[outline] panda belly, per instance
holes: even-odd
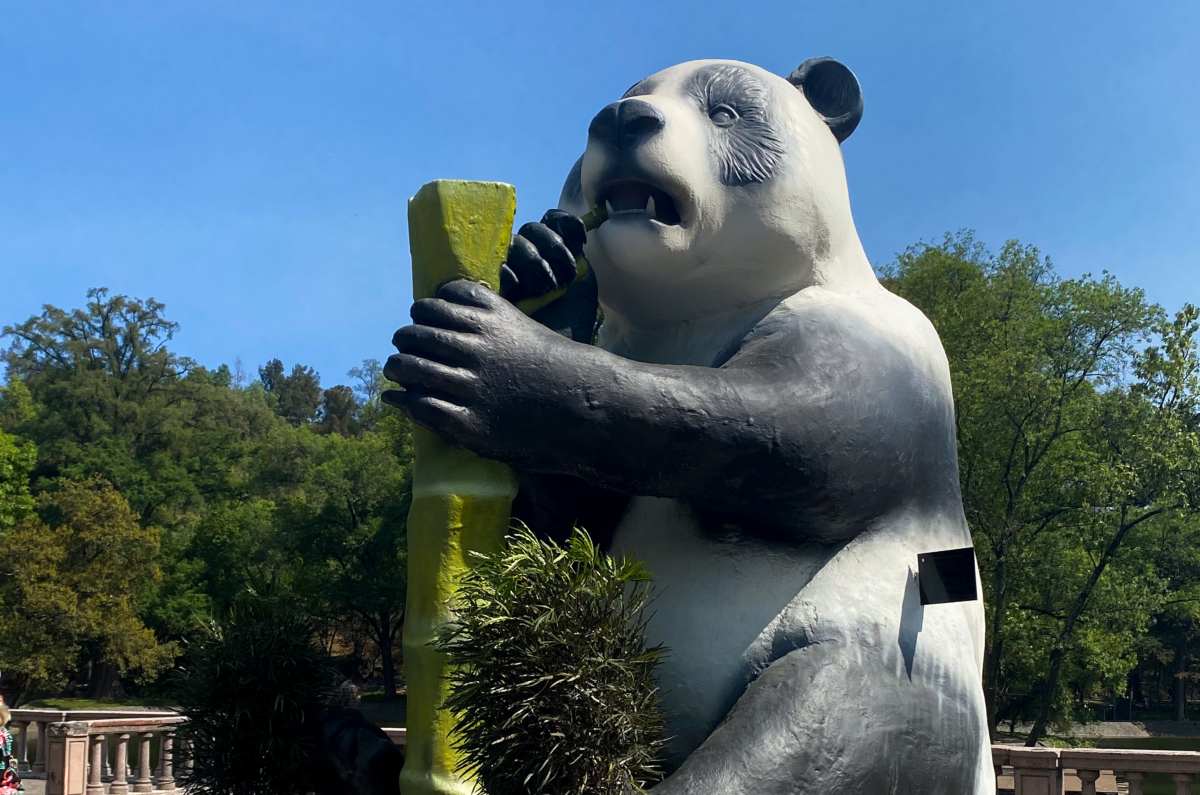
[[[675,500],[649,497],[636,497],[616,530],[612,545],[613,553],[644,561],[653,578],[654,599],[648,626],[648,643],[665,645],[667,654],[659,670],[660,691],[670,739],[668,765],[674,767],[703,741],[733,706],[754,674],[753,651],[757,641],[831,556],[830,548],[814,545],[788,546],[763,542],[746,536],[705,532],[690,509]]]

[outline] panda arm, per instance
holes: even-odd
[[[406,388],[384,398],[409,410],[416,420],[482,455],[509,462],[525,473],[575,476],[619,494],[677,498],[714,517],[783,530],[809,527],[807,538],[834,541],[853,536],[878,517],[903,502],[929,497],[938,501],[958,485],[954,471],[953,415],[948,388],[919,364],[920,352],[886,334],[870,310],[852,301],[807,301],[800,309],[784,304],[760,323],[724,365],[714,368],[641,363],[556,335],[478,285],[452,281],[438,295],[413,306],[414,325],[397,333],[398,354],[390,359],[385,374]]]
[[[785,310],[768,317],[745,341],[738,352],[719,368],[644,364],[596,350],[568,367],[578,388],[567,392],[558,410],[542,414],[543,438],[551,442],[532,464],[578,475],[620,493],[679,498],[716,518],[755,519],[767,528],[821,528],[830,541],[849,537],[902,500],[920,498],[926,491],[958,487],[953,473],[939,481],[944,460],[953,460],[952,410],[948,394],[917,365],[911,352],[879,333],[868,319],[846,314],[844,307],[812,307],[802,311]]]

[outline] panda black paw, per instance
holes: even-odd
[[[540,223],[525,223],[513,238],[506,261],[501,270],[501,296],[512,302],[538,297],[569,285],[576,277],[576,258],[582,255],[586,234],[583,223],[578,217],[561,210],[549,210]]]

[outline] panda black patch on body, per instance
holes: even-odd
[[[650,638],[670,648],[660,679],[671,740],[668,778],[653,790],[661,795],[928,793],[991,795],[995,788],[980,678],[984,620],[979,602],[921,607],[915,579],[917,553],[971,544],[959,495],[950,375],[937,334],[919,311],[879,286],[854,229],[839,147],[863,113],[857,80],[836,60],[813,59],[784,79],[750,64],[710,60],[681,64],[642,80],[593,119],[586,151],[568,178],[558,210],[520,230],[505,266],[504,296],[514,300],[551,289],[569,278],[585,243],[578,217],[599,202],[610,206],[610,218],[585,241],[593,273],[532,319],[478,285],[457,281],[412,308],[415,325],[399,330],[386,374],[405,388],[388,396],[422,423],[482,455],[511,462],[523,475],[519,510],[536,528],[556,533],[578,522],[650,566],[658,594]],[[592,344],[597,304],[605,317]]]

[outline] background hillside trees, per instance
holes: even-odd
[[[208,370],[169,348],[177,326],[166,318],[164,305],[96,289],[79,310],[45,307],[41,314],[5,328],[7,380],[0,399],[0,628],[6,638],[0,657],[6,687],[17,686],[24,692],[71,690],[105,697],[152,680],[213,623],[231,613],[243,594],[302,604],[333,650],[357,652],[358,664],[382,657],[386,690],[395,693],[396,664],[392,654],[403,615],[405,526],[409,457],[405,421],[373,399],[360,401],[348,385],[322,389],[315,371],[298,363],[287,373],[278,358],[261,366],[261,381],[242,385],[226,366]],[[378,375],[379,364],[366,361],[357,380]]]
[[[404,618],[406,516],[412,488],[409,422],[377,400],[383,381],[379,361],[366,359],[347,374],[351,383],[323,386],[313,368],[272,358],[248,384],[241,365],[208,369],[170,349],[176,329],[161,303],[96,291],[76,310],[53,308],[5,329],[7,380],[0,392],[0,647],[5,686],[25,694],[66,689],[103,695],[144,687],[174,659],[178,665],[250,597],[298,607],[324,646],[343,655],[349,670],[376,668],[386,693],[394,693],[403,663],[394,655]],[[1170,698],[1182,717],[1200,666],[1200,372],[1196,341],[1200,315],[1188,305],[1171,315],[1110,275],[1063,278],[1037,249],[1011,241],[992,253],[967,233],[908,250],[880,272],[888,286],[926,312],[946,346],[955,390],[962,494],[982,573],[988,626],[984,682],[993,731],[1004,721],[1032,721],[1035,738],[1052,726],[1116,701],[1143,709]]]
[[[2,533],[6,575],[0,587],[0,597],[6,609],[0,615],[0,635],[6,639],[0,652],[2,670],[15,681],[18,698],[30,690],[65,687],[75,673],[86,676],[92,693],[110,691],[116,677],[132,673],[147,678],[158,674],[173,660],[174,645],[160,642],[140,617],[158,578],[159,530],[141,525],[123,497],[100,477],[83,481],[61,480],[38,497],[36,511]]]
[[[1186,306],[1171,322],[1136,289],[1123,287],[1111,275],[1062,280],[1035,248],[1010,242],[993,256],[967,233],[904,252],[883,274],[889,287],[923,309],[937,328],[948,352],[955,392],[962,492],[985,584],[988,631],[984,677],[992,729],[1002,717],[1034,719],[1031,743],[1055,720],[1070,716],[1073,704],[1107,689],[1122,689],[1137,659],[1136,643],[1172,591],[1171,579],[1130,542],[1155,521],[1187,521],[1194,507],[1197,457],[1195,310]]]

